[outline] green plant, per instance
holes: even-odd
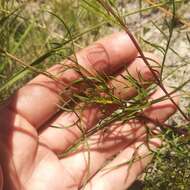
[[[157,152],[153,152],[154,156],[154,161],[147,170],[143,179],[144,189],[188,189],[190,185],[188,183],[190,162],[189,149],[189,105],[190,93],[188,89],[190,80],[188,77],[189,65],[189,56],[183,53],[184,49],[180,51],[175,49],[175,40],[178,36],[182,36],[181,40],[189,43],[189,32],[183,31],[183,27],[190,27],[183,15],[183,11],[187,9],[186,5],[187,1],[176,1],[172,0],[164,1],[124,1],[86,0],[63,1],[54,0],[56,1],[36,3],[32,1],[20,3],[15,1],[1,1],[0,12],[0,21],[1,25],[0,34],[0,50],[1,54],[0,59],[1,63],[0,70],[0,98],[2,102],[27,81],[40,73],[53,77],[45,71],[50,66],[64,59],[71,59],[75,64],[71,66],[83,77],[79,80],[75,81],[71,85],[85,83],[88,89],[82,93],[76,93],[66,101],[62,98],[63,102],[59,106],[60,110],[75,111],[80,112],[86,104],[92,103],[100,106],[111,105],[117,105],[117,111],[90,130],[79,139],[74,146],[68,148],[67,152],[59,156],[64,156],[76,150],[79,145],[83,142],[88,148],[88,137],[96,133],[101,130],[105,130],[109,123],[116,121],[126,122],[137,117],[139,113],[150,105],[168,98],[172,100],[171,95],[176,91],[181,93],[182,99],[186,103],[181,106],[176,105],[181,115],[177,115],[174,119],[170,120],[167,126],[157,123],[163,131],[161,138],[165,141],[165,145]],[[106,80],[110,79],[114,79],[114,76],[108,76],[86,77],[82,72],[87,72],[85,68],[81,68],[77,63],[75,52],[93,41],[97,39],[105,33],[111,33],[112,28],[118,28],[125,31],[131,38],[138,50],[140,55],[153,74],[157,85],[164,91],[165,96],[152,102],[147,102],[147,97],[155,88],[155,84],[147,89],[140,83],[133,78],[130,74],[122,77],[137,89],[138,95],[129,101],[119,99],[113,95],[112,90],[107,85]],[[160,54],[162,58],[161,71],[161,76],[159,79],[154,73],[154,69],[149,65],[149,61],[144,54],[142,49],[154,51]],[[184,72],[183,77],[179,83],[174,84],[171,82],[170,85],[173,89],[173,93],[168,93],[164,86],[164,82],[177,81],[179,72]],[[79,114],[78,117],[77,125],[83,133],[82,121]],[[77,102],[81,102],[81,106],[76,111],[72,105]],[[132,19],[136,26],[131,29],[128,20]],[[134,33],[141,43],[139,45],[132,34]],[[138,7],[134,10],[129,10],[134,4]],[[64,90],[69,92],[69,86]],[[157,36],[153,38],[154,31]],[[140,24],[134,21],[137,19]],[[100,96],[105,93],[105,97]],[[126,106],[129,102],[131,106]],[[155,14],[159,19],[155,18]],[[178,61],[181,63],[174,63]]]

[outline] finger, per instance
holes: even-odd
[[[64,88],[69,86],[74,80],[81,78],[81,75],[72,68],[75,64],[73,63],[75,62],[67,61],[64,64],[70,67],[70,69],[65,70],[65,66],[62,64],[56,65],[49,69],[48,72],[58,80],[54,80],[43,75],[40,75],[31,81],[17,92],[12,98],[9,104],[10,107],[29,121],[33,125],[37,127],[41,126],[45,122],[56,112],[58,104],[60,100],[60,94]],[[137,51],[135,47],[129,37],[124,33],[116,33],[97,42],[93,45],[81,51],[76,55],[77,57],[78,64],[91,74],[104,74],[113,74],[119,69],[126,64],[130,63],[137,55]]]
[[[159,76],[160,72],[160,62],[158,58],[153,54],[149,53],[144,53],[144,54],[149,62],[149,64],[154,72],[154,74],[153,74],[151,70],[146,65],[141,57],[137,57],[128,67],[114,78],[109,84],[111,88],[113,88],[113,95],[121,99],[129,99],[134,96],[137,95],[137,90],[136,86],[129,80],[133,80],[134,82],[138,82],[138,84],[142,87],[146,87],[153,83],[155,81],[155,77],[154,75],[155,73],[157,77]]]
[[[54,151],[58,153],[63,151],[82,135],[82,133],[78,126],[74,124],[78,120],[78,116],[74,113],[69,113],[65,112],[55,118],[49,123],[40,135],[40,138],[44,140],[42,141],[46,144]],[[133,86],[125,79],[120,75],[125,76],[129,75],[132,77],[144,86],[153,82],[154,80],[153,74],[151,72],[145,64],[141,58],[136,58],[127,68],[127,70],[124,70],[111,81],[109,82],[110,88],[113,88],[113,94],[119,98],[125,99],[129,99],[137,94],[137,89]],[[105,107],[106,113],[102,114],[102,107],[95,105],[91,105],[87,107],[82,113],[78,113],[82,119],[83,130],[87,130],[95,125],[102,119],[114,111],[116,108],[114,105]],[[159,73],[159,68],[157,62],[159,61],[149,61],[150,65],[154,68],[156,73]],[[155,56],[149,53],[146,53],[146,56],[153,60],[158,60]],[[60,129],[54,128],[50,126],[56,126],[62,128]],[[69,128],[63,126],[73,126]],[[155,69],[154,66],[158,66]]]
[[[146,141],[142,142],[139,141],[123,150],[117,157],[97,173],[90,181],[86,186],[84,189],[87,190],[112,190],[116,189],[119,190],[123,190],[128,189],[137,178],[144,170],[148,164],[151,160],[152,156],[152,152],[161,145],[161,143],[160,139],[155,138],[150,140],[149,139],[148,146]]]
[[[141,138],[142,136],[147,135],[147,131],[153,130],[156,127],[153,123],[142,120],[132,120],[126,124],[116,123],[109,125],[106,130],[104,134],[101,130],[96,134],[92,135],[88,140],[88,147],[83,146],[78,149],[78,152],[69,155],[61,160],[63,167],[67,169],[68,171],[72,171],[72,174],[76,184],[81,185],[84,181],[86,176],[91,176],[95,174],[105,163],[108,160],[125,148]],[[153,114],[162,112],[166,114],[161,114],[158,120],[163,121],[167,120],[176,110],[176,106],[172,106],[171,100],[165,100],[165,101],[158,103],[154,107],[154,112],[150,112],[149,118],[154,118]],[[153,98],[159,96],[159,97],[163,95],[163,92],[158,90],[152,97]],[[174,101],[178,102],[177,98],[174,98]],[[148,126],[149,130],[146,130]]]

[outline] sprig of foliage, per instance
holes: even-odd
[[[22,3],[13,1],[1,1],[0,6],[0,47],[1,51],[0,58],[1,63],[0,68],[0,100],[2,102],[14,92],[18,87],[22,85],[31,78],[40,73],[56,80],[56,78],[45,72],[46,68],[63,59],[69,59],[74,63],[71,67],[81,74],[81,79],[74,81],[71,85],[66,87],[63,91],[69,93],[71,86],[85,84],[86,91],[75,93],[69,98],[61,97],[62,103],[59,107],[61,111],[74,112],[78,119],[74,124],[66,127],[71,127],[77,125],[82,134],[81,138],[60,157],[65,156],[72,152],[74,152],[81,146],[85,146],[89,152],[88,138],[92,135],[101,131],[105,131],[112,122],[118,121],[125,123],[132,119],[137,118],[141,112],[151,105],[166,99],[173,101],[171,97],[174,92],[182,91],[185,95],[186,99],[190,100],[190,95],[185,88],[189,84],[190,79],[188,79],[174,88],[173,92],[169,93],[165,89],[163,84],[167,78],[175,75],[182,67],[187,68],[190,62],[172,47],[173,38],[178,27],[175,22],[178,21],[189,28],[189,23],[178,12],[178,7],[183,6],[185,1],[179,1],[172,0],[164,1],[142,0],[133,2],[140,6],[129,12],[124,12],[120,11],[120,4],[124,1],[120,0],[77,0],[53,1],[42,3],[38,3],[39,8],[34,7],[34,11],[28,12],[28,6],[35,6],[34,2],[30,1]],[[140,55],[154,76],[157,84],[165,92],[165,96],[153,101],[147,101],[147,98],[155,88],[154,85],[147,89],[130,75],[122,76],[128,82],[125,88],[129,88],[128,84],[134,87],[139,92],[137,96],[129,100],[122,100],[113,95],[113,91],[107,84],[107,80],[114,80],[114,76],[110,76],[104,75],[95,77],[91,75],[87,76],[83,74],[86,70],[78,65],[76,57],[73,56],[77,50],[98,38],[102,34],[112,30],[111,25],[124,30],[131,38],[138,50]],[[145,189],[189,189],[190,185],[188,181],[190,161],[189,158],[189,110],[185,110],[173,102],[185,119],[181,119],[184,125],[170,123],[165,125],[156,123],[163,131],[162,139],[165,141],[165,146],[159,151],[154,153],[154,162],[147,170],[143,183]],[[126,26],[128,22],[128,17],[139,15],[143,21],[146,12],[153,16],[156,9],[161,10],[157,13],[164,22],[160,26],[150,18],[152,27],[156,28],[164,42],[164,45],[152,40],[148,40],[143,36],[139,37],[144,40],[140,47],[133,35],[129,27]],[[81,114],[86,105],[95,104],[103,108],[104,115],[109,106],[114,105],[116,108],[114,113],[104,119],[85,133]],[[156,76],[153,69],[150,65],[141,48],[144,46],[148,49],[151,47],[157,52],[160,50],[163,56],[161,71],[161,79]],[[181,65],[175,66],[166,76],[165,71],[169,67],[167,64],[167,57],[171,52],[181,61]],[[126,0],[126,6],[131,3],[130,0]],[[188,42],[190,41],[188,32],[186,38]],[[88,154],[88,161],[90,164],[90,154]],[[142,27],[146,31],[146,24]],[[71,68],[65,66],[65,70]],[[61,129],[57,126],[51,126],[53,127]],[[103,92],[106,96],[101,96]],[[73,106],[77,103],[78,107]],[[149,139],[152,136],[147,135]],[[145,1],[152,5],[146,4]],[[167,32],[169,28],[169,36]]]

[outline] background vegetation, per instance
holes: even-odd
[[[0,0],[0,101],[2,103],[17,89],[36,75],[44,72],[46,68],[66,58],[71,55],[76,51],[86,46],[99,38],[115,31],[122,30],[122,26],[115,17],[108,13],[102,5],[96,0],[71,0],[33,1]],[[119,18],[124,18],[129,30],[135,35],[144,51],[154,52],[163,60],[162,65],[163,74],[162,81],[177,91],[180,91],[182,97],[180,104],[180,108],[186,117],[190,117],[190,79],[189,75],[190,71],[190,14],[189,10],[190,4],[189,0],[110,0],[107,1]],[[185,119],[178,112],[168,123],[168,124],[182,131],[180,134],[170,129],[165,130],[162,136],[166,143],[154,156],[154,162],[147,169],[135,185],[130,189],[161,190],[190,190],[190,137],[188,132],[190,128],[189,120]]]

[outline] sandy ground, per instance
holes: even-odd
[[[187,27],[182,24],[178,22],[174,30],[173,35],[170,46],[171,49],[168,51],[167,58],[165,64],[166,66],[164,70],[164,77],[168,76],[172,71],[176,71],[163,82],[168,86],[172,87],[177,87],[184,83],[184,82],[190,78],[190,43],[187,39],[187,34],[190,34],[190,27]],[[168,29],[165,23],[166,18],[163,12],[158,11],[158,9],[154,9],[154,10],[143,13],[141,19],[139,14],[133,15],[135,16],[126,17],[127,22],[130,29],[138,36],[149,42],[153,43],[160,46],[164,48],[166,47],[166,40],[163,36],[162,32],[168,35]],[[190,103],[190,97],[189,99],[190,91],[190,83],[182,89],[185,91],[181,92],[180,106],[186,113]],[[177,14],[183,19],[190,23],[190,1],[181,7],[177,10]],[[163,56],[160,51],[144,43],[140,40],[141,44],[145,51],[151,51],[158,55],[162,61]],[[139,9],[139,4],[132,2],[127,4],[124,9],[131,13],[131,10],[135,10]],[[175,120],[179,125],[182,121],[181,116],[180,117],[179,113],[175,115]],[[160,28],[161,32],[157,29],[156,26]],[[168,22],[171,17],[167,17]],[[173,119],[169,121],[173,123]],[[184,92],[187,94],[185,96]]]

